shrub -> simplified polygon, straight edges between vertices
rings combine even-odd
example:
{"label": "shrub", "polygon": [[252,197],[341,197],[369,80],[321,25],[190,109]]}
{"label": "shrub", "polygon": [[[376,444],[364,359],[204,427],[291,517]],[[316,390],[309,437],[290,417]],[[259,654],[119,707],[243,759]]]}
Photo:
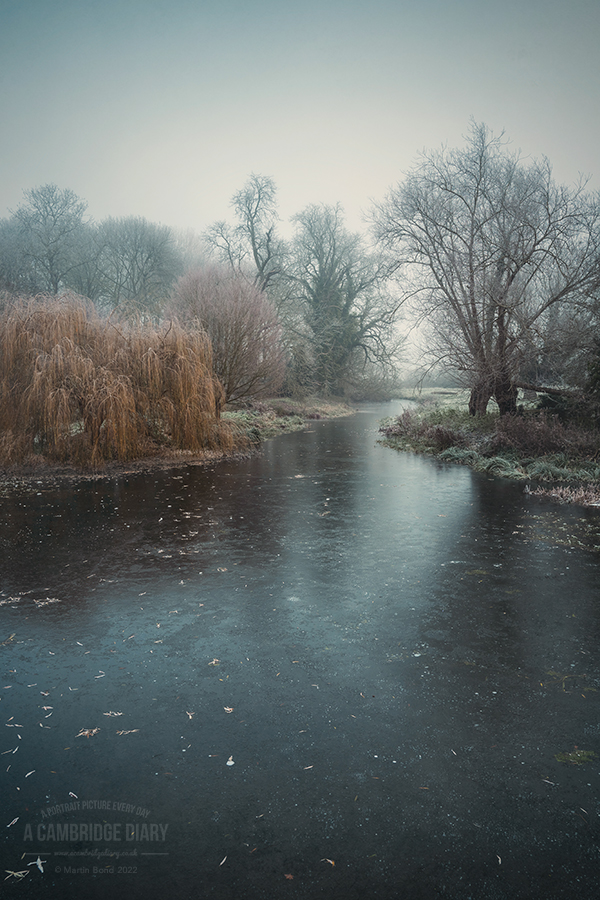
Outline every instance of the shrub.
{"label": "shrub", "polygon": [[396,437],[407,436],[414,433],[417,423],[417,419],[409,410],[405,410],[402,414],[391,421],[387,420],[381,426],[379,431],[387,437]]}
{"label": "shrub", "polygon": [[530,454],[539,455],[566,450],[569,444],[568,436],[563,425],[554,417],[542,413],[534,416],[520,415],[506,415],[498,418],[496,426],[496,433],[494,442],[497,449],[513,449]]}
{"label": "shrub", "polygon": [[126,460],[156,453],[161,447],[180,450],[231,449],[235,441],[230,427],[219,421],[218,414],[224,391],[213,374],[210,341],[201,331],[190,335],[174,324],[160,331],[148,325],[119,328],[106,319],[101,319],[92,307],[73,295],[59,299],[44,296],[9,304],[0,317],[0,429],[3,433],[0,463],[17,463],[37,452],[54,461],[96,466],[106,460]]}
{"label": "shrub", "polygon": [[589,423],[587,428],[577,427],[574,423],[564,424],[556,417],[542,412],[522,415],[508,415],[498,418],[495,433],[490,446],[494,452],[507,449],[538,457],[549,454],[563,453],[563,460],[568,463],[575,457],[598,453],[598,434]]}
{"label": "shrub", "polygon": [[464,437],[460,432],[446,426],[440,425],[436,425],[426,429],[423,434],[424,438],[433,449],[442,451],[452,447],[461,447],[464,443]]}
{"label": "shrub", "polygon": [[208,334],[212,344],[214,368],[225,391],[225,399],[228,403],[245,399],[273,396],[282,384],[285,368],[281,327],[274,308],[268,297],[242,275],[214,265],[188,272],[176,282],[166,313],[176,316],[179,320]]}

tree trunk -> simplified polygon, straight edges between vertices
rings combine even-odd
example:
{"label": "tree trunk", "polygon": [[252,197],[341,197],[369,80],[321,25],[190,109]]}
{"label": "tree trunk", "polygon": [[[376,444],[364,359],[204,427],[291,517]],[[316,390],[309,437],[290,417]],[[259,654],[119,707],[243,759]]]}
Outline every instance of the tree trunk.
{"label": "tree trunk", "polygon": [[486,414],[489,401],[491,399],[492,393],[487,383],[481,382],[472,387],[469,402],[469,414],[472,416],[482,416]]}
{"label": "tree trunk", "polygon": [[508,377],[503,377],[496,382],[494,393],[494,398],[498,405],[499,411],[501,416],[509,414],[516,414],[517,410],[517,399],[518,391],[516,387]]}

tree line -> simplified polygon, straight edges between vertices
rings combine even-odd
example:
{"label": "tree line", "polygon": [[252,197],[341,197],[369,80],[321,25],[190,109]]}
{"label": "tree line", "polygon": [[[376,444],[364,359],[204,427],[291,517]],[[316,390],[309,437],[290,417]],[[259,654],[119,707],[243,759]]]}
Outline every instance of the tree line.
{"label": "tree line", "polygon": [[0,286],[12,294],[31,295],[43,292],[56,296],[68,289],[91,300],[100,312],[160,324],[175,319],[189,330],[203,330],[212,340],[214,366],[228,401],[279,391],[361,396],[393,390],[401,349],[399,321],[422,336],[421,369],[442,372],[469,389],[471,414],[484,415],[492,398],[502,414],[516,413],[518,389],[546,390],[550,395],[592,390],[599,370],[600,200],[583,179],[571,187],[555,183],[549,160],[522,160],[505,139],[473,121],[463,148],[424,151],[401,182],[370,210],[370,231],[364,236],[347,231],[341,206],[310,205],[292,218],[294,233],[288,241],[281,237],[275,184],[269,176],[253,175],[231,199],[232,217],[210,225],[200,242],[190,241],[171,229],[134,217],[94,222],[86,218],[86,204],[72,192],[50,184],[25,192],[23,203],[0,223]]}
{"label": "tree line", "polygon": [[85,219],[86,203],[69,190],[50,184],[25,192],[23,204],[0,224],[0,286],[14,295],[59,294],[69,290],[92,301],[100,313],[158,324],[175,317],[189,329],[203,329],[212,341],[215,370],[225,388],[226,402],[285,390],[290,393],[352,394],[393,381],[399,341],[392,330],[400,307],[389,288],[388,269],[380,254],[360,236],[346,231],[341,207],[311,206],[294,217],[295,235],[288,243],[279,237],[275,185],[270,177],[253,175],[232,200],[235,224],[217,222],[191,247],[172,229],[135,217],[107,220],[98,224]]}

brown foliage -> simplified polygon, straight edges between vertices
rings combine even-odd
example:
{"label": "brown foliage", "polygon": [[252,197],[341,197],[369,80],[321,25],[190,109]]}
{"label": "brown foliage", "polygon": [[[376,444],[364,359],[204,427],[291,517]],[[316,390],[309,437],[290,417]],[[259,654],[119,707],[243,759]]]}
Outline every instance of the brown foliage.
{"label": "brown foliage", "polygon": [[224,393],[213,373],[210,342],[203,332],[188,333],[174,323],[161,331],[147,325],[119,327],[99,317],[93,308],[76,296],[57,298],[41,296],[8,304],[0,315],[0,463],[8,464],[22,463],[35,453],[44,455],[48,460],[96,466],[107,460],[124,460],[153,455],[165,448],[175,450],[232,449],[234,441],[230,428],[217,417]]}
{"label": "brown foliage", "polygon": [[226,402],[275,395],[283,380],[285,366],[281,337],[281,328],[273,306],[265,294],[241,275],[216,266],[210,266],[203,269],[191,270],[176,283],[167,312],[176,316],[182,321],[201,329],[208,334],[212,344],[214,369],[225,391]]}
{"label": "brown foliage", "polygon": [[496,432],[492,440],[493,446],[490,451],[496,452],[503,449],[513,449],[536,457],[558,452],[565,452],[572,456],[580,456],[594,452],[597,447],[597,435],[592,431],[579,429],[573,425],[563,425],[556,416],[549,416],[543,413],[503,416],[499,418],[496,424]]}

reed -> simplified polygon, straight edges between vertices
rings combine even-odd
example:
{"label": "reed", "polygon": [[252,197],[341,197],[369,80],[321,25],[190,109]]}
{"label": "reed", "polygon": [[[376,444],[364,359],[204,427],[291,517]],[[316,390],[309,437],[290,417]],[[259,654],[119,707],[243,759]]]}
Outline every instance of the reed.
{"label": "reed", "polygon": [[7,303],[0,316],[0,464],[24,464],[40,454],[49,461],[96,467],[110,460],[123,461],[173,451],[232,450],[240,442],[231,426],[219,418],[224,392],[213,371],[210,340],[201,332],[188,333],[175,322],[160,329],[150,325],[124,325],[99,316],[92,305],[74,296],[58,298],[40,296]]}

